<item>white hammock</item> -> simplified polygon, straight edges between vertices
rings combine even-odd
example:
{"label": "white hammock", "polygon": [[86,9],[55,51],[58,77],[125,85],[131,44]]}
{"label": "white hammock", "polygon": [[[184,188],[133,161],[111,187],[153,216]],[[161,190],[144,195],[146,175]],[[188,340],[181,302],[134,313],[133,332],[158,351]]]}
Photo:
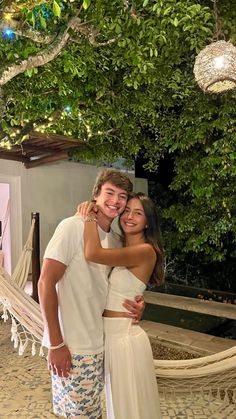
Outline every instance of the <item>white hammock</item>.
{"label": "white hammock", "polygon": [[[198,398],[212,400],[216,402],[217,409],[224,409],[236,402],[236,346],[227,350],[211,355],[195,359],[183,360],[154,360],[159,390],[163,397],[174,399],[183,398],[190,394],[194,398]],[[22,354],[29,342],[32,344],[32,354],[36,354],[36,347],[38,343],[40,347],[39,353],[43,354],[41,345],[43,332],[43,321],[39,305],[27,294],[23,290],[27,279],[31,256],[33,228],[33,223],[19,262],[13,275],[14,280],[8,275],[4,269],[0,267],[0,302],[3,306],[3,319],[6,320],[10,314],[12,322],[12,339],[14,342],[14,346],[19,348],[19,354]]]}
{"label": "white hammock", "polygon": [[12,323],[11,333],[15,348],[19,347],[19,355],[23,354],[24,351],[29,342],[32,344],[32,354],[36,355],[36,344],[40,344],[40,355],[44,354],[41,345],[43,333],[43,320],[39,304],[34,301],[28,294],[24,292],[24,288],[27,282],[32,253],[32,245],[35,222],[35,219],[32,219],[31,227],[24,247],[14,271],[11,278],[1,265],[0,268],[0,303],[2,304],[3,310],[2,318],[6,321],[10,315]]}

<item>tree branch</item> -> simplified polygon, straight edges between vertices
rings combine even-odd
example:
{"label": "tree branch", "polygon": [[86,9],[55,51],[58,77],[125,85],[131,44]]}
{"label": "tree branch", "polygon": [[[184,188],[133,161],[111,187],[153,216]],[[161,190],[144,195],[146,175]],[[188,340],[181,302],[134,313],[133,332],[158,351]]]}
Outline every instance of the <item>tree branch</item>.
{"label": "tree branch", "polygon": [[29,29],[25,28],[16,28],[15,30],[14,28],[14,33],[19,36],[27,38],[31,40],[36,43],[44,44],[48,44],[52,43],[55,38],[55,36],[49,35],[45,35],[37,31],[30,28]]}
{"label": "tree branch", "polygon": [[[104,41],[100,42],[95,39],[100,35],[99,31],[93,28],[88,25],[89,22],[82,22],[84,23],[78,22],[74,22],[71,27],[74,31],[79,33],[85,36],[90,44],[94,46],[103,46],[108,45],[117,41],[117,39],[122,35],[119,35],[106,41]],[[77,43],[80,41],[76,39],[74,39],[76,38],[71,38],[72,41]]]}
{"label": "tree branch", "polygon": [[[104,42],[97,42],[96,38],[100,33],[96,30],[91,28],[83,23],[81,23],[81,19],[77,17],[73,17],[70,21],[65,31],[58,35],[52,43],[45,50],[41,51],[35,55],[28,58],[22,61],[18,64],[11,65],[4,70],[3,71],[0,77],[0,86],[3,86],[9,81],[18,75],[30,69],[45,65],[57,57],[68,42],[71,37],[68,32],[70,28],[76,32],[78,32],[85,36],[88,40],[93,46],[102,46],[107,45],[113,43],[118,39],[119,35],[116,37],[111,39]],[[49,42],[49,38],[45,37],[41,37],[36,31],[31,31],[32,39],[34,35],[38,40],[37,42],[44,41],[44,43]],[[22,29],[22,36],[26,33]],[[29,30],[25,35],[29,34]]]}
{"label": "tree branch", "polygon": [[42,66],[56,58],[65,46],[69,40],[70,36],[68,32],[69,28],[73,26],[75,20],[81,20],[78,18],[72,18],[67,27],[65,31],[58,35],[54,42],[51,43],[48,48],[38,53],[34,56],[31,56],[25,60],[24,60],[18,64],[15,64],[5,69],[0,77],[0,86],[4,85],[13,78],[27,70],[37,67]]}

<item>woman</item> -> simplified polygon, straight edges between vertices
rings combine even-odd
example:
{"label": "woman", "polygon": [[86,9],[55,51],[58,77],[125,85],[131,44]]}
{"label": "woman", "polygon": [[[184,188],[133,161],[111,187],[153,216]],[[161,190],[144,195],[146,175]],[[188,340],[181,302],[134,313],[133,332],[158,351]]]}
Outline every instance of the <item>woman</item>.
{"label": "woman", "polygon": [[156,209],[151,199],[142,193],[131,195],[124,212],[119,219],[124,247],[117,249],[103,249],[99,239],[96,222],[96,208],[92,209],[92,203],[82,212],[85,217],[84,244],[85,258],[90,261],[115,267],[110,274],[108,294],[106,308],[103,314],[104,318],[105,344],[105,373],[107,408],[107,418],[112,419],[160,419],[161,415],[158,393],[151,348],[148,337],[141,327],[133,324],[131,320],[126,318],[126,314],[122,305],[124,298],[132,299],[137,295],[142,295],[148,283],[153,282],[162,283],[164,276],[164,255],[160,239],[158,219]]}

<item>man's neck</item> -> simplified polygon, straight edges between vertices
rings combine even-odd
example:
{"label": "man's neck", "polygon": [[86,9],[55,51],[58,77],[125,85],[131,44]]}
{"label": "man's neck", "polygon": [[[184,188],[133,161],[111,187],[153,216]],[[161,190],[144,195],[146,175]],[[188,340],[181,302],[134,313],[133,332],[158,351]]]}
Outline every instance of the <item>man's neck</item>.
{"label": "man's neck", "polygon": [[110,219],[105,216],[104,215],[103,213],[99,212],[98,211],[97,217],[97,221],[99,226],[103,231],[108,232],[110,231],[111,225],[113,220]]}

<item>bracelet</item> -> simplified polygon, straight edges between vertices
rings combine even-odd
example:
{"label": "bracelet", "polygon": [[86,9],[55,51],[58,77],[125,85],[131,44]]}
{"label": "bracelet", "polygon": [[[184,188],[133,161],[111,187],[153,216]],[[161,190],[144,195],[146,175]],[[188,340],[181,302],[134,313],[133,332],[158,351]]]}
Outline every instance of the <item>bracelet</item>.
{"label": "bracelet", "polygon": [[64,347],[65,345],[64,341],[62,342],[58,345],[54,346],[50,346],[49,348],[50,350],[54,350]]}
{"label": "bracelet", "polygon": [[92,221],[97,222],[97,219],[94,217],[90,217],[89,216],[85,217],[85,220],[83,221],[88,222],[94,222]]}

